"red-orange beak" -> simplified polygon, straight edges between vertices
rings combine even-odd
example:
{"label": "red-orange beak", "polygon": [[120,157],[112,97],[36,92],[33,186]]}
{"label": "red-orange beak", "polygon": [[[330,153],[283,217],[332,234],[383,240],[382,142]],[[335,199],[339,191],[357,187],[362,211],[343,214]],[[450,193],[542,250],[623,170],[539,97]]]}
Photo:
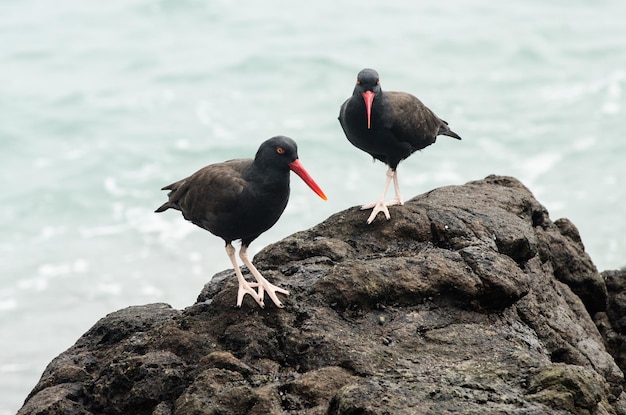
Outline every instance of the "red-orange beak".
{"label": "red-orange beak", "polygon": [[367,119],[367,128],[371,130],[371,111],[373,100],[375,96],[375,93],[371,91],[366,91],[362,93],[362,96],[365,102],[366,107]]}
{"label": "red-orange beak", "polygon": [[305,169],[300,162],[298,158],[289,164],[289,168],[301,178],[314,192],[324,200],[327,200],[327,197],[321,189]]}

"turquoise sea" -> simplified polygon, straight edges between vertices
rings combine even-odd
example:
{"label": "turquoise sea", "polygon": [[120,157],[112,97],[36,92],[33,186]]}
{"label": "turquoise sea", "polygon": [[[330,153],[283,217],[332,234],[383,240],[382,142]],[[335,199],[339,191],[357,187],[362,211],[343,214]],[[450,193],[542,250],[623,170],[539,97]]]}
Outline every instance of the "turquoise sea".
{"label": "turquoise sea", "polygon": [[548,209],[553,220],[564,216],[576,223],[589,254],[601,271],[626,266],[626,186],[624,182],[626,151],[626,1],[532,0],[510,4],[481,0],[424,2],[411,0],[379,2],[320,0],[314,2],[202,0],[0,1],[0,360],[0,415],[15,413],[47,364],[104,315],[126,306],[164,301],[180,309],[192,304],[211,275],[230,267],[221,240],[183,220],[177,212],[152,213],[166,198],[159,189],[207,164],[233,158],[252,157],[262,140],[281,133],[297,140],[302,163],[329,196],[324,203],[293,175],[291,202],[278,224],[252,244],[251,253],[292,233],[313,226],[335,212],[376,199],[382,187],[386,168],[349,144],[336,120],[340,105],[351,93],[358,70],[368,66],[379,70],[383,89],[413,92],[464,138],[460,142],[446,137],[402,163],[397,171],[405,200],[439,186],[461,184],[493,174],[510,175],[522,180]]}

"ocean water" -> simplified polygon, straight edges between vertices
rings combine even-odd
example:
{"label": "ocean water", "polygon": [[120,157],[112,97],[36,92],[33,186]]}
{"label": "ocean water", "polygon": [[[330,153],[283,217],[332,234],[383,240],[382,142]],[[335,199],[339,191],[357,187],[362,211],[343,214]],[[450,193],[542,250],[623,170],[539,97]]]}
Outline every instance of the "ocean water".
{"label": "ocean water", "polygon": [[398,172],[405,200],[439,186],[462,184],[494,173],[518,177],[548,209],[553,220],[564,216],[576,223],[589,254],[601,271],[626,265],[626,230],[624,168],[626,153],[626,3],[620,0],[496,3],[486,0],[423,2],[406,0],[373,4],[354,1],[320,0],[315,2],[200,0],[109,0],[105,2],[24,0],[0,2],[0,274],[0,415],[15,413],[47,364],[104,315],[130,305],[165,302],[180,309],[192,304],[204,284],[216,273],[230,267],[221,240],[183,220],[178,212],[152,213],[166,198],[160,188],[208,164],[232,158],[252,157],[262,140],[281,133],[297,140],[302,163],[329,196],[324,203],[294,175],[290,204],[278,223],[251,245],[251,253],[292,233],[313,226],[335,212],[376,199],[383,186],[386,167],[348,144],[336,119],[340,105],[351,93],[357,72],[365,66],[378,69],[385,90],[403,90],[415,94],[464,138],[460,142],[446,137],[400,164]]}

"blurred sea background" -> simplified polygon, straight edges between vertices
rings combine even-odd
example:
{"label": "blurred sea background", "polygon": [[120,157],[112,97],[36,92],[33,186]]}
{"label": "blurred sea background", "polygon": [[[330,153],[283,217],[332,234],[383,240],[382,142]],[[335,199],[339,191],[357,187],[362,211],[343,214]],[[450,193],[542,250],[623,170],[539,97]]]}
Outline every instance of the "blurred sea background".
{"label": "blurred sea background", "polygon": [[181,309],[193,303],[204,284],[216,273],[231,267],[221,240],[185,221],[178,212],[152,213],[167,197],[158,189],[211,163],[254,155],[261,141],[281,133],[298,141],[300,160],[330,198],[324,203],[293,174],[291,200],[279,223],[252,244],[251,253],[294,232],[313,226],[335,212],[376,199],[382,188],[387,167],[348,144],[337,120],[339,105],[351,94],[358,70],[368,66],[379,70],[383,89],[412,92],[464,138],[460,142],[446,137],[400,164],[398,172],[405,200],[440,186],[461,184],[493,174],[518,177],[548,209],[552,220],[566,216],[578,227],[587,250],[600,271],[626,266],[626,187],[624,183],[626,148],[626,2],[619,0],[567,0],[500,3],[484,0],[424,2],[408,0],[371,3],[351,1],[110,0],[103,2],[75,0],[0,1],[0,297],[0,415],[16,413],[49,361],[69,347],[103,315],[133,305],[164,302]]}

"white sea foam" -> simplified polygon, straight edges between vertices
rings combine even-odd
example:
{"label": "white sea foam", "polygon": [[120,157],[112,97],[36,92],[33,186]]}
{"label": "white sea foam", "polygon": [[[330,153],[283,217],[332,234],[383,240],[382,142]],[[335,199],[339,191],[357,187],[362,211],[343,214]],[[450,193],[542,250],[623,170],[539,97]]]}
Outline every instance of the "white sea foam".
{"label": "white sea foam", "polygon": [[18,307],[18,303],[17,299],[13,298],[0,298],[0,311],[13,310],[17,308]]}
{"label": "white sea foam", "polygon": [[598,139],[596,137],[592,136],[587,136],[576,140],[573,144],[572,147],[574,150],[582,152],[588,150],[594,146],[598,143]]}
{"label": "white sea foam", "polygon": [[531,183],[536,182],[539,177],[544,175],[554,169],[554,168],[562,159],[562,155],[558,153],[541,153],[533,156],[529,156],[517,162],[517,166],[523,179]]}
{"label": "white sea foam", "polygon": [[84,238],[93,238],[103,236],[108,236],[113,235],[120,234],[127,230],[128,226],[125,224],[119,224],[115,225],[108,225],[98,226],[87,228],[79,228],[80,235]]}

